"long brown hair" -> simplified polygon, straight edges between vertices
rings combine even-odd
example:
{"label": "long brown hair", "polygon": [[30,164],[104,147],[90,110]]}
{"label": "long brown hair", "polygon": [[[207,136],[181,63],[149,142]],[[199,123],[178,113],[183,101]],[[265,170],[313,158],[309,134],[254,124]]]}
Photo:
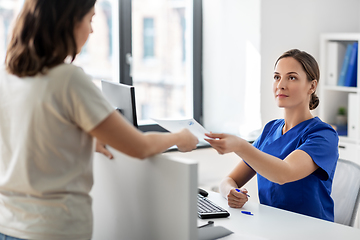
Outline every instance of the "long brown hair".
{"label": "long brown hair", "polygon": [[8,46],[5,60],[6,70],[10,73],[20,77],[27,76],[33,76],[40,72],[44,72],[45,69],[50,68],[62,63],[68,56],[72,57],[71,63],[75,59],[77,52],[77,48],[74,33],[74,29],[75,23],[80,22],[84,16],[88,13],[95,4],[96,0],[26,0],[22,9],[16,20],[10,42]]}
{"label": "long brown hair", "polygon": [[[275,68],[280,59],[288,57],[291,57],[298,61],[302,66],[306,73],[308,82],[311,82],[316,79],[318,83],[319,82],[320,74],[320,72],[318,64],[314,57],[307,53],[308,52],[297,50],[299,49],[292,49],[282,54],[277,60],[275,64]],[[311,98],[309,104],[309,109],[312,110],[316,108],[319,104],[319,99],[315,92],[315,91],[311,94]]]}

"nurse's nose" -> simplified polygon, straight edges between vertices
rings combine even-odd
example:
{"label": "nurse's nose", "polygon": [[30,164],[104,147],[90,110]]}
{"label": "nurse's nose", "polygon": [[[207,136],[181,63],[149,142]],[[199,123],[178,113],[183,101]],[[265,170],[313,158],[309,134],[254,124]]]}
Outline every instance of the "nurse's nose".
{"label": "nurse's nose", "polygon": [[285,89],[286,87],[286,80],[284,78],[280,78],[280,79],[277,84],[277,88],[280,89]]}

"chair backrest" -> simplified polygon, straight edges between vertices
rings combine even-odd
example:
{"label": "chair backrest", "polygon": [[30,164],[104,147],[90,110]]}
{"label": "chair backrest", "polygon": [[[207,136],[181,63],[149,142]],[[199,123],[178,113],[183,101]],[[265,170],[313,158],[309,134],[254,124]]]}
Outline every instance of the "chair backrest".
{"label": "chair backrest", "polygon": [[341,159],[339,159],[337,165],[333,181],[331,197],[333,198],[334,202],[334,222],[350,226],[353,226],[355,219],[360,198],[360,166],[353,162]]}

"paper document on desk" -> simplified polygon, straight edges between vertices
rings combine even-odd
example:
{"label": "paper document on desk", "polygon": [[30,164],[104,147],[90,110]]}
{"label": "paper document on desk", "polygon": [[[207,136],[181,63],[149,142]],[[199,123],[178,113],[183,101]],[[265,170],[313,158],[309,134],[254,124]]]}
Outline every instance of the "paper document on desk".
{"label": "paper document on desk", "polygon": [[204,138],[208,138],[203,134],[208,133],[210,133],[201,125],[195,120],[191,118],[189,119],[180,119],[182,120],[176,119],[157,119],[151,118],[156,122],[162,127],[170,132],[177,132],[185,128],[186,128],[200,140],[198,141],[204,141]]}
{"label": "paper document on desk", "polygon": [[208,227],[198,228],[198,240],[213,240],[221,238],[229,235],[233,233],[233,232],[221,226],[217,226],[213,227]]}
{"label": "paper document on desk", "polygon": [[269,240],[266,238],[260,237],[252,235],[244,234],[234,233],[232,234],[231,234],[227,236],[220,238],[218,239],[221,240]]}

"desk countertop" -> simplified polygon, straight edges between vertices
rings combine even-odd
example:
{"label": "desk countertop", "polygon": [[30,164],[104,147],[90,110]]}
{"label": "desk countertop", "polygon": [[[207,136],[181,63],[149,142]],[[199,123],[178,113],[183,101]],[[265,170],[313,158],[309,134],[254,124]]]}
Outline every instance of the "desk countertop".
{"label": "desk countertop", "polygon": [[[287,240],[306,240],[312,239],[341,240],[360,240],[360,229],[355,228],[299,214],[271,207],[253,202],[247,202],[242,209],[237,209],[231,208],[227,205],[227,201],[218,193],[210,192],[208,198],[220,206],[226,209],[230,212],[229,218],[210,219],[214,221],[214,226],[222,226],[234,232],[235,233],[255,236],[266,239]],[[198,221],[198,225],[206,224],[209,219],[199,219]],[[248,215],[240,213],[242,210],[251,211],[254,215]]]}

